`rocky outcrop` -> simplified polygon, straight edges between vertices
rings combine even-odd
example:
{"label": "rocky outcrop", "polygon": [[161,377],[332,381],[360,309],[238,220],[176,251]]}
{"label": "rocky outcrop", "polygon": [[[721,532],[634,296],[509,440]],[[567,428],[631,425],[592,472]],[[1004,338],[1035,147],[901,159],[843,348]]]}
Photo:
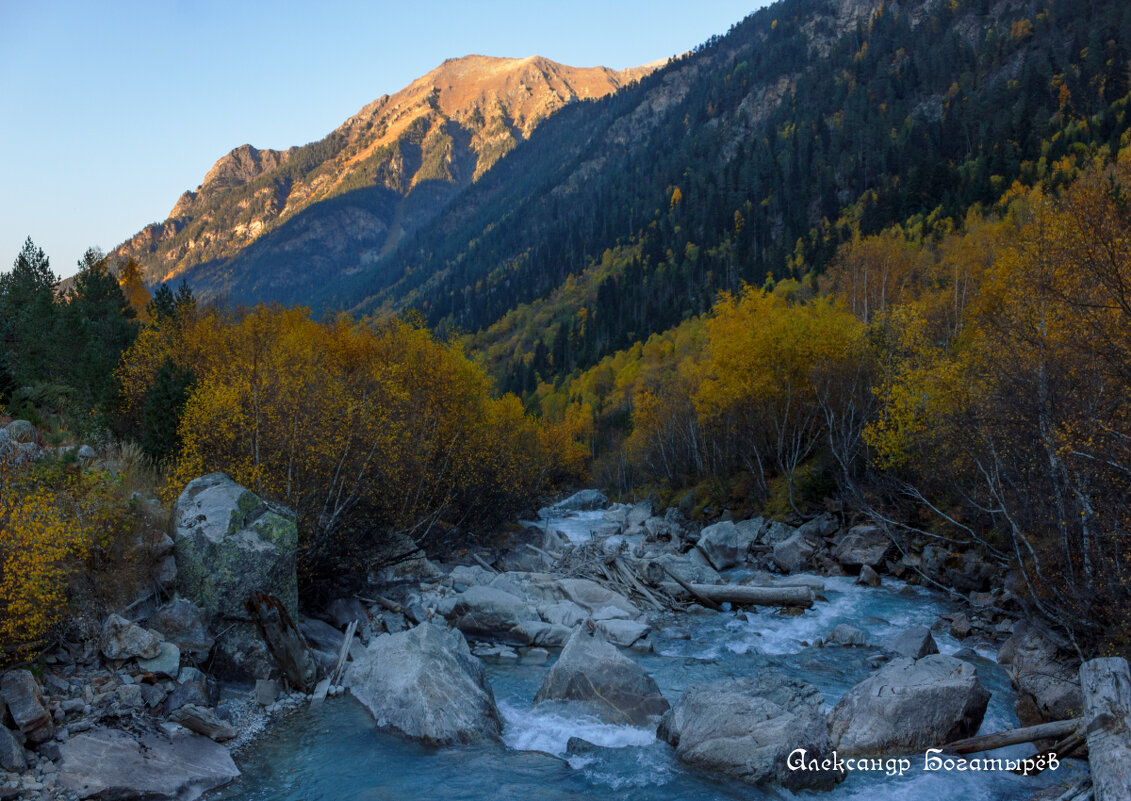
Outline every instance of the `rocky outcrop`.
{"label": "rocky outcrop", "polygon": [[438,745],[501,737],[501,720],[482,664],[471,653],[462,634],[426,623],[405,632],[381,635],[373,639],[361,658],[353,662],[346,675],[346,683],[350,691],[372,714],[380,727],[393,730],[411,738]]}
{"label": "rocky outcrop", "polygon": [[60,745],[60,785],[80,798],[117,799],[145,798],[154,801],[192,801],[210,790],[225,785],[238,777],[239,773],[227,748],[201,736],[183,731],[169,735],[152,733],[136,736],[120,730],[98,727],[71,737]]}
{"label": "rocky outcrop", "polygon": [[789,755],[796,749],[805,749],[807,759],[821,760],[831,755],[832,747],[823,714],[823,699],[818,689],[773,671],[763,671],[753,677],[733,679],[689,687],[662,720],[658,732],[660,737],[674,746],[681,761],[736,778],[751,784],[776,783],[791,790],[832,788],[842,776],[832,770],[791,770],[788,764]]}
{"label": "rocky outcrop", "polygon": [[177,500],[174,511],[174,535],[179,591],[198,605],[209,619],[224,619],[224,634],[216,645],[221,667],[256,678],[267,678],[273,663],[244,606],[253,593],[262,592],[278,598],[291,619],[297,618],[297,582],[295,568],[297,529],[293,514],[269,504],[220,472],[191,481]]}
{"label": "rocky outcrop", "polygon": [[547,674],[534,700],[535,704],[555,700],[580,702],[605,722],[622,724],[644,725],[670,708],[653,679],[638,665],[600,637],[595,637],[578,628],[571,636],[559,658]]}
{"label": "rocky outcrop", "polygon": [[978,679],[974,666],[951,657],[935,654],[918,659],[898,658],[887,664],[875,674],[849,690],[828,715],[829,732],[840,756],[906,754],[973,735],[981,724],[990,696]]}

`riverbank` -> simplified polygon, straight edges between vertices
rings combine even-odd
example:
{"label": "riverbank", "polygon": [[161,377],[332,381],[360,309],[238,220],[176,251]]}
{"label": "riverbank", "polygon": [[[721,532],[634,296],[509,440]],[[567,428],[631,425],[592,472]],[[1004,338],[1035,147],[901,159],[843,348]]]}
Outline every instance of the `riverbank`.
{"label": "riverbank", "polygon": [[[940,651],[948,670],[969,664],[989,699],[962,733],[1016,727],[1031,710],[1051,713],[1072,691],[1050,695],[1049,664],[1070,673],[1033,630],[1015,624],[1007,591],[971,589],[969,597],[986,600],[985,605],[964,605],[916,581],[918,570],[869,527],[842,528],[834,518],[821,518],[798,528],[767,520],[726,521],[701,529],[672,512],[655,516],[651,504],[611,505],[598,493],[583,493],[547,510],[505,546],[466,554],[462,564],[435,564],[419,558],[386,572],[360,597],[340,598],[296,621],[322,675],[345,653],[355,665],[378,638],[425,624],[458,630],[483,665],[498,702],[500,740],[454,747],[483,765],[483,776],[460,778],[469,787],[514,780],[513,772],[557,773],[581,795],[650,787],[665,797],[734,797],[743,793],[726,769],[710,781],[731,789],[704,789],[698,768],[657,737],[656,727],[601,719],[583,699],[560,697],[532,704],[557,656],[579,630],[613,644],[654,681],[668,706],[696,685],[778,670],[815,689],[814,712],[823,720],[852,689],[892,663]],[[105,747],[92,733],[118,732],[148,748],[147,735],[169,746],[208,739],[206,773],[183,776],[175,792],[185,798],[235,779],[234,753],[244,776],[219,798],[270,798],[271,771],[295,771],[304,778],[294,788],[341,784],[343,798],[367,781],[324,773],[338,761],[326,748],[357,749],[339,742],[343,731],[379,745],[369,758],[357,754],[358,766],[410,752],[422,771],[438,757],[378,730],[351,698],[333,698],[311,708],[309,692],[279,694],[277,678],[244,685],[220,682],[189,665],[157,669],[149,658],[125,649],[165,642],[192,654],[190,631],[205,635],[198,645],[214,664],[218,650],[254,668],[262,656],[207,641],[230,633],[213,630],[184,598],[165,604],[140,605],[96,646],[64,647],[46,656],[41,708],[58,726],[50,742],[24,750],[27,768],[3,781],[23,798],[81,798],[106,774],[127,775],[120,765],[86,764],[74,741]],[[805,588],[806,604],[740,608],[729,603],[711,612],[693,588]],[[891,785],[891,777],[851,776],[832,793],[847,798],[867,787],[904,787],[908,781],[922,797],[945,797],[938,776],[917,771]],[[971,793],[1006,800],[1062,780],[1050,774],[1020,784],[1012,776],[963,777]],[[328,737],[317,757],[292,753],[300,732],[311,728]],[[954,732],[924,733],[939,745]],[[416,784],[401,789],[410,798],[421,790]],[[178,610],[182,628],[169,627]],[[1043,686],[1025,682],[1039,673]]]}

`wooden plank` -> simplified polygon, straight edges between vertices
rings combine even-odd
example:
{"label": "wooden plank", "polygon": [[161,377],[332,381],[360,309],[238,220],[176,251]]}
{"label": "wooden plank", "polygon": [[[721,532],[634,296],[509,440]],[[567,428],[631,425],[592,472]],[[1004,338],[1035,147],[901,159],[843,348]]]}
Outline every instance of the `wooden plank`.
{"label": "wooden plank", "polygon": [[1095,801],[1131,801],[1131,670],[1126,659],[1116,657],[1092,659],[1081,665],[1080,676],[1084,705],[1084,719],[1087,723],[1086,732]]}
{"label": "wooden plank", "polygon": [[1032,726],[1014,729],[983,735],[952,742],[941,747],[948,753],[961,754],[977,753],[1012,745],[1046,739],[1059,739],[1069,736],[1078,730],[1083,723],[1082,719],[1069,719]]}

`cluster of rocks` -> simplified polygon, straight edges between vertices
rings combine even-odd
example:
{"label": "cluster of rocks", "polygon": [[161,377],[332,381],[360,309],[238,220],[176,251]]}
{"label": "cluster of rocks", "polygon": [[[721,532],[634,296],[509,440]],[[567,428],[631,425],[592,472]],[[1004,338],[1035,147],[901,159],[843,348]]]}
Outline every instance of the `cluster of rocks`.
{"label": "cluster of rocks", "polygon": [[89,462],[96,458],[96,452],[89,444],[77,445],[47,446],[33,424],[27,420],[17,419],[10,422],[6,425],[0,427],[0,461],[19,465],[36,461],[47,455],[61,456],[73,452],[80,461]]}

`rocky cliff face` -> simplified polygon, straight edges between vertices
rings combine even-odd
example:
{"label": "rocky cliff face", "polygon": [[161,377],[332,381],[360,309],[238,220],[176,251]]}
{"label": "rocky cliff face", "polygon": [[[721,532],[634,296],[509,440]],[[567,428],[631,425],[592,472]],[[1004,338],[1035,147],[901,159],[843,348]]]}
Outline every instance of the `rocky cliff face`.
{"label": "rocky cliff face", "polygon": [[[601,97],[650,72],[657,64],[615,72],[604,67],[574,68],[542,58],[508,59],[473,55],[448,61],[397,93],[374,100],[321,141],[283,151],[263,150],[244,144],[218,160],[195,190],[183,193],[164,222],[150,225],[115,250],[114,256],[136,258],[148,284],[187,278],[201,296],[247,300],[267,297],[301,302],[301,288],[319,268],[319,254],[356,249],[358,266],[375,261],[392,250],[402,236],[432,218],[455,193],[478,178],[555,111],[572,102]],[[234,263],[230,260],[269,234],[276,235]]]}

